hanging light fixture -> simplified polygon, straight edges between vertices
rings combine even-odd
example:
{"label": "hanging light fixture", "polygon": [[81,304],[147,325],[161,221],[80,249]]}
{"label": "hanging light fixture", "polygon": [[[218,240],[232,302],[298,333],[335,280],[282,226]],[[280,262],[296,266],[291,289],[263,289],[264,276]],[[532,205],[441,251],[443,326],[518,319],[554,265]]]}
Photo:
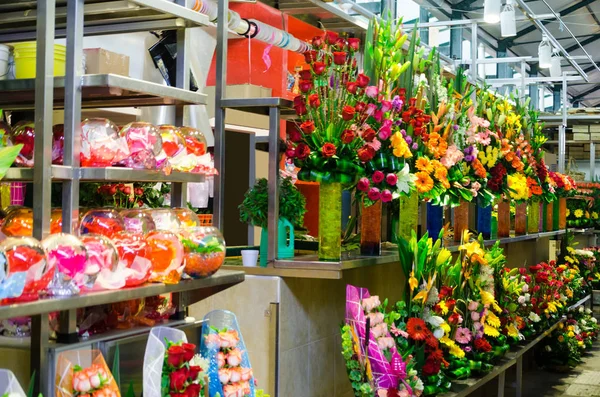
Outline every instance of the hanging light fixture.
{"label": "hanging light fixture", "polygon": [[342,0],[337,3],[338,5],[344,12],[349,13],[353,6],[353,4],[349,1],[344,1]]}
{"label": "hanging light fixture", "polygon": [[562,71],[561,62],[562,58],[558,52],[559,51],[554,51],[551,58],[550,75],[555,78],[563,76],[562,75]]}
{"label": "hanging light fixture", "polygon": [[540,68],[544,68],[546,69],[551,67],[552,46],[547,35],[543,34],[542,40],[538,48],[539,66]]}
{"label": "hanging light fixture", "polygon": [[484,21],[487,23],[496,23],[500,22],[500,16],[502,5],[501,0],[485,0],[484,7]]}
{"label": "hanging light fixture", "polygon": [[515,10],[513,4],[513,0],[507,0],[506,5],[502,9],[500,16],[501,24],[501,37],[512,37],[516,36],[517,32],[516,27]]}

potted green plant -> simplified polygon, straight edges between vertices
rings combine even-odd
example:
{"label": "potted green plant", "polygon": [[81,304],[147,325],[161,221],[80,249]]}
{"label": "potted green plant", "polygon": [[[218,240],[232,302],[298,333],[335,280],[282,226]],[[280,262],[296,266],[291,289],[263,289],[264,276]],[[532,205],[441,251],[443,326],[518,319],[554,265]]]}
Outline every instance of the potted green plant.
{"label": "potted green plant", "polygon": [[[304,218],[306,201],[304,197],[298,190],[292,182],[291,178],[280,178],[279,193],[279,215],[280,217],[278,229],[278,258],[289,258],[294,256],[294,228],[298,228],[302,227]],[[250,188],[245,194],[243,202],[238,208],[240,212],[240,221],[257,227],[261,227],[260,262],[260,266],[266,266],[268,239],[267,223],[268,219],[268,186],[267,179],[262,178],[257,181],[254,187]]]}

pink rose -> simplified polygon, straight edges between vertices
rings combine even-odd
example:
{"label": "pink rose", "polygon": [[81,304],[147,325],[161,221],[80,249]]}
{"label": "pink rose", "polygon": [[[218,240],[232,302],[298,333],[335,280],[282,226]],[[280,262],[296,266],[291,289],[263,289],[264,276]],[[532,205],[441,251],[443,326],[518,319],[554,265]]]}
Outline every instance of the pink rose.
{"label": "pink rose", "polygon": [[385,176],[383,172],[378,170],[373,173],[372,178],[373,182],[377,184],[381,183],[385,178]]}
{"label": "pink rose", "polygon": [[231,370],[227,368],[221,368],[223,369],[219,369],[218,372],[219,381],[224,385],[229,383],[231,376]]}
{"label": "pink rose", "polygon": [[381,323],[371,328],[371,332],[376,339],[380,337],[382,337],[386,335],[388,331],[387,324],[385,323]]}
{"label": "pink rose", "polygon": [[391,135],[391,129],[388,127],[381,127],[378,133],[379,138],[382,140],[387,140]]}
{"label": "pink rose", "polygon": [[368,198],[373,201],[376,201],[380,199],[380,190],[377,188],[374,187],[370,189],[368,193]]}
{"label": "pink rose", "polygon": [[386,182],[391,186],[395,186],[397,183],[398,178],[396,174],[392,173],[388,173],[386,176]]}
{"label": "pink rose", "polygon": [[387,189],[386,189],[382,191],[380,197],[382,202],[386,203],[392,201],[393,197],[392,193]]}
{"label": "pink rose", "polygon": [[393,348],[395,344],[394,339],[391,337],[381,337],[377,339],[377,341],[378,347],[382,350],[389,349]]}
{"label": "pink rose", "polygon": [[357,188],[359,191],[366,192],[368,191],[370,183],[368,178],[363,177],[358,181]]}
{"label": "pink rose", "polygon": [[231,367],[235,367],[240,365],[242,360],[242,353],[239,349],[235,348],[235,349],[230,350],[228,355],[227,358],[227,362]]}
{"label": "pink rose", "polygon": [[375,86],[368,86],[367,88],[366,86],[365,93],[366,95],[371,98],[376,98],[378,94],[378,88]]}
{"label": "pink rose", "polygon": [[371,327],[373,327],[383,322],[384,318],[384,317],[383,313],[379,312],[374,312],[376,313],[369,313],[367,316],[370,320]]}
{"label": "pink rose", "polygon": [[383,112],[380,110],[376,110],[373,115],[373,116],[377,122],[381,122],[381,121],[383,118]]}
{"label": "pink rose", "polygon": [[469,310],[472,311],[476,311],[478,309],[479,305],[480,304],[476,301],[470,301],[468,307]]}
{"label": "pink rose", "polygon": [[472,313],[471,311],[471,318],[474,322],[479,321],[480,317],[480,314],[477,312],[473,311]]}
{"label": "pink rose", "polygon": [[374,309],[381,305],[380,298],[376,295],[368,298],[363,299],[361,303],[363,308],[366,313],[370,312]]}
{"label": "pink rose", "polygon": [[381,109],[384,113],[387,112],[392,109],[392,104],[390,101],[384,100],[382,101],[381,102]]}
{"label": "pink rose", "polygon": [[370,116],[374,114],[376,110],[377,106],[374,104],[368,104],[366,109],[365,113]]}

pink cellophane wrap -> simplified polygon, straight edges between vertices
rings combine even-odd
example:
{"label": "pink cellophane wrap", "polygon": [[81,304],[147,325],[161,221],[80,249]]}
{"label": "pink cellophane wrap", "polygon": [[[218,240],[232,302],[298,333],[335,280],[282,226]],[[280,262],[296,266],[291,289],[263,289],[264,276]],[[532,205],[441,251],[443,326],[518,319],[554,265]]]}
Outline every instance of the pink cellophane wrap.
{"label": "pink cellophane wrap", "polygon": [[[387,360],[379,347],[375,338],[371,332],[368,345],[368,351],[364,353],[366,318],[361,303],[362,300],[371,296],[368,289],[347,285],[346,294],[346,323],[354,327],[359,339],[361,351],[369,358],[376,388],[397,388],[399,384],[399,377],[393,373],[391,364]],[[392,354],[397,353],[396,349],[394,346],[391,350]],[[386,336],[390,336],[389,331]]]}

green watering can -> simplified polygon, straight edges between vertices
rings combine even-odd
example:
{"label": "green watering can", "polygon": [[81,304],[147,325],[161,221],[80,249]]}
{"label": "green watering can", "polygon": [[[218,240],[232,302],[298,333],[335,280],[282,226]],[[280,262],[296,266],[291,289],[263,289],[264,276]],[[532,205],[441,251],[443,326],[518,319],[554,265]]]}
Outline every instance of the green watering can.
{"label": "green watering can", "polygon": [[[281,259],[292,258],[294,255],[294,227],[286,218],[280,218],[278,225],[278,258]],[[260,267],[267,267],[268,247],[268,230],[264,227],[261,232],[260,253]]]}

